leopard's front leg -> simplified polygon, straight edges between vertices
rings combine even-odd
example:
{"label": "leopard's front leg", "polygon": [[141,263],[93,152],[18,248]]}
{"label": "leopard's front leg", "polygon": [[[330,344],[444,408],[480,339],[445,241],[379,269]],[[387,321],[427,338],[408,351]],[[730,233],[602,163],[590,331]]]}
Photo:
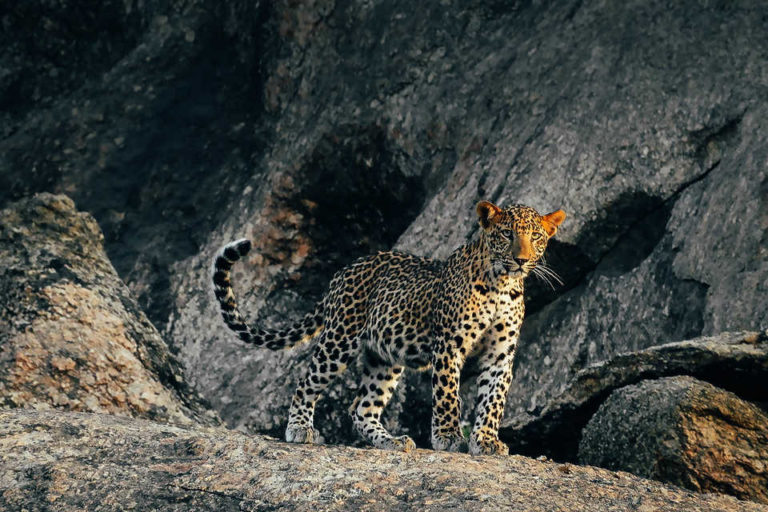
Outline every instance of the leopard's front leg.
{"label": "leopard's front leg", "polygon": [[449,342],[442,338],[435,344],[432,355],[432,411],[431,438],[433,449],[457,452],[467,452],[467,443],[461,431],[460,424],[461,408],[459,394],[459,383],[461,366],[463,362],[461,355]]}
{"label": "leopard's front leg", "polygon": [[489,330],[485,342],[485,349],[479,359],[480,372],[477,382],[478,388],[476,406],[475,421],[469,443],[469,452],[475,455],[488,454],[508,455],[509,451],[508,446],[498,439],[498,432],[511,382],[513,377],[513,362],[517,344],[517,327],[505,321],[499,321]]}

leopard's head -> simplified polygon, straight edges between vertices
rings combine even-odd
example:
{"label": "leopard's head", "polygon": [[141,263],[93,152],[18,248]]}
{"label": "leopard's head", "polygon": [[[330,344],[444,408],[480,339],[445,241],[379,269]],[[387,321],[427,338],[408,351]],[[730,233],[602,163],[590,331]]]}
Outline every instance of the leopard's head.
{"label": "leopard's head", "polygon": [[539,263],[545,251],[548,241],[556,232],[566,215],[561,209],[543,216],[531,207],[520,205],[513,205],[503,209],[487,201],[481,201],[476,208],[479,219],[490,255],[492,265],[497,272],[520,278],[526,277]]}

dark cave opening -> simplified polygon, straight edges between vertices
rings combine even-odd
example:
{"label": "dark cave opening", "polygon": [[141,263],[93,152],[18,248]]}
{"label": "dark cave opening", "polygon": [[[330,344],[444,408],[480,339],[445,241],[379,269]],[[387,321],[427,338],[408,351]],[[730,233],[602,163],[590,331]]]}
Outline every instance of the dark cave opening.
{"label": "dark cave opening", "polygon": [[295,196],[297,209],[304,215],[306,233],[312,241],[313,249],[302,277],[295,285],[297,292],[319,298],[324,292],[333,274],[359,257],[390,249],[419,213],[425,200],[426,193],[422,177],[404,172],[402,156],[387,140],[384,132],[377,128],[344,127],[332,135],[324,137],[301,172],[304,184]]}

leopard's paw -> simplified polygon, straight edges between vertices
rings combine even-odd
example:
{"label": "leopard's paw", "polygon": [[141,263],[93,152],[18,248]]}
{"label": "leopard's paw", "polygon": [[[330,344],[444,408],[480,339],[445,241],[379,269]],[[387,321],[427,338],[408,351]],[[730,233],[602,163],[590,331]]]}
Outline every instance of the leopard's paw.
{"label": "leopard's paw", "polygon": [[432,433],[432,446],[434,450],[467,453],[467,441],[460,432],[455,432],[453,433]]}
{"label": "leopard's paw", "polygon": [[382,442],[380,448],[385,449],[397,451],[408,452],[414,450],[416,446],[414,441],[407,435],[397,437],[393,437]]}
{"label": "leopard's paw", "polygon": [[483,437],[478,437],[473,435],[470,437],[469,450],[470,454],[475,455],[509,455],[509,447],[497,438]]}
{"label": "leopard's paw", "polygon": [[315,429],[309,426],[301,425],[289,425],[286,430],[285,435],[286,442],[294,443],[313,444],[318,437]]}

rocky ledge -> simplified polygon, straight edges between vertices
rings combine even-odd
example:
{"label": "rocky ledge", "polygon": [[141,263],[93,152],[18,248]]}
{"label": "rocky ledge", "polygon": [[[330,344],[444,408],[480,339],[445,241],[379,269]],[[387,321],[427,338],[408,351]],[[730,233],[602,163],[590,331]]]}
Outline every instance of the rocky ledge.
{"label": "rocky ledge", "polygon": [[99,414],[24,410],[0,411],[0,509],[7,510],[218,510],[428,510],[659,511],[768,511],[768,506],[719,495],[694,493],[620,472],[517,457],[477,457],[418,449],[409,454],[346,447],[290,445],[266,437],[201,426],[175,426],[139,419]]}

